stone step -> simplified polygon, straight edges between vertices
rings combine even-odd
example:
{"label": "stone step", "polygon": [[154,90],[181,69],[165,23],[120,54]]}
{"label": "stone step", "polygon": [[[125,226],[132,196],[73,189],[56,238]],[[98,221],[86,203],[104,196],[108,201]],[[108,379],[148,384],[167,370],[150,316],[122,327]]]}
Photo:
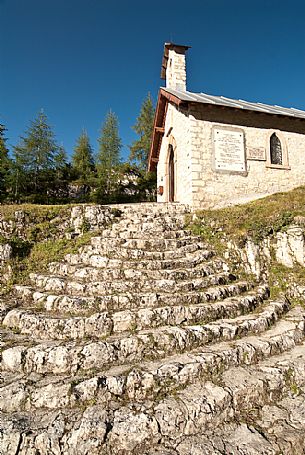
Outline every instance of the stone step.
{"label": "stone step", "polygon": [[117,311],[129,309],[154,308],[163,305],[167,306],[176,305],[184,305],[199,304],[205,302],[222,300],[229,297],[238,295],[251,289],[253,286],[248,282],[243,281],[226,284],[221,280],[223,282],[215,287],[210,287],[203,291],[173,293],[175,294],[149,292],[147,293],[130,293],[118,295],[114,294],[101,297],[75,296],[70,296],[63,294],[57,294],[37,291],[29,286],[15,286],[15,290],[26,307],[33,302],[40,308],[47,311],[80,315],[86,315],[89,313],[100,311]]}
{"label": "stone step", "polygon": [[16,297],[8,296],[7,297],[1,296],[0,299],[0,324],[1,324],[7,313],[18,305],[18,301],[17,301]]}
{"label": "stone step", "polygon": [[149,203],[149,206],[145,207],[145,203],[138,204],[133,204],[128,206],[124,205],[109,206],[112,212],[115,208],[117,213],[118,209],[120,213],[119,219],[124,219],[137,220],[138,218],[151,220],[156,218],[159,219],[174,219],[180,218],[184,219],[186,214],[190,214],[193,210],[189,207],[180,205],[181,206],[177,206],[176,204],[164,206],[158,202],[154,207],[153,203]]}
{"label": "stone step", "polygon": [[[109,268],[107,269],[117,268],[147,270],[158,270],[158,271],[170,269],[192,268],[214,257],[214,252],[210,250],[198,250],[192,253],[186,253],[183,257],[174,259],[132,259],[126,258],[116,259],[98,254],[88,253],[69,255],[67,255],[67,259],[59,264],[67,264],[67,270],[75,270],[80,264],[100,268]],[[58,263],[58,262],[49,263],[49,270],[53,271]]]}
{"label": "stone step", "polygon": [[172,249],[159,251],[154,250],[150,251],[144,249],[127,247],[122,245],[119,245],[116,239],[113,241],[109,239],[102,246],[90,245],[86,245],[80,248],[78,253],[65,255],[65,261],[73,264],[77,264],[87,260],[92,256],[102,256],[114,261],[125,260],[149,260],[154,261],[182,259],[188,254],[207,249],[206,243],[200,242],[191,243],[176,249]]}
{"label": "stone step", "polygon": [[123,208],[118,206],[116,208],[116,214],[119,215],[115,217],[118,222],[120,221],[127,220],[137,222],[139,219],[145,222],[146,221],[158,220],[165,221],[185,220],[185,215],[190,214],[190,210],[185,208],[176,210],[178,209],[156,207],[152,209],[147,210],[143,210],[143,206],[139,205],[132,207],[127,207]]}
{"label": "stone step", "polygon": [[[18,330],[7,329],[3,326],[1,324],[0,331],[0,350],[5,349],[9,347],[17,346],[22,345],[30,345],[30,341],[28,335],[24,335],[20,334]],[[0,375],[0,383],[1,381],[1,373]]]}
{"label": "stone step", "polygon": [[[100,439],[100,450],[111,452],[136,454],[140,445],[142,453],[156,453],[150,450],[158,445],[175,449],[185,442],[185,436],[194,436],[209,432],[212,436],[217,429],[227,422],[251,421],[251,415],[258,416],[261,409],[275,405],[278,401],[294,396],[298,402],[298,409],[303,415],[304,409],[301,404],[304,399],[305,367],[305,348],[304,344],[295,348],[291,352],[263,362],[257,365],[230,369],[221,376],[221,384],[216,384],[211,381],[203,384],[198,382],[188,386],[183,390],[177,390],[175,394],[164,398],[158,402],[154,403],[149,402],[138,407],[124,405],[115,411],[110,424],[108,416],[104,415],[104,423],[108,423],[110,430],[107,435],[106,442]],[[294,421],[299,423],[299,428],[304,430],[304,416],[295,419],[292,414],[289,420],[293,426]],[[274,449],[258,453],[280,454],[275,444]],[[237,453],[242,454],[254,453],[247,450],[247,440],[243,451]],[[103,408],[97,405],[93,408],[96,413]],[[227,447],[223,447],[223,454],[236,453],[227,451]],[[264,448],[267,442],[262,438]],[[298,393],[302,395],[298,401]],[[196,453],[210,453],[205,451]]]}
{"label": "stone step", "polygon": [[223,271],[229,271],[223,260],[219,259],[213,259],[213,261],[207,261],[190,268],[166,269],[156,270],[132,268],[123,268],[116,267],[112,268],[104,267],[85,266],[81,264],[76,266],[68,263],[53,263],[49,264],[49,271],[52,275],[64,277],[67,276],[73,279],[84,281],[128,280],[132,279],[134,283],[139,282],[141,283],[145,280],[188,280],[208,276]]}
{"label": "stone step", "polygon": [[183,240],[190,237],[194,238],[194,240],[200,240],[200,238],[193,236],[189,230],[181,229],[181,226],[176,226],[174,223],[161,225],[157,223],[143,223],[139,222],[139,224],[125,222],[124,224],[120,223],[114,224],[108,229],[104,229],[100,234],[101,239],[122,239],[131,240],[135,239],[139,241],[143,241],[156,242],[157,239],[162,240]]}
{"label": "stone step", "polygon": [[142,217],[147,216],[151,218],[159,218],[163,216],[167,217],[171,217],[174,215],[183,215],[187,214],[191,212],[191,208],[186,205],[178,203],[158,203],[151,202],[147,203],[143,203],[121,204],[111,204],[106,206],[113,210],[115,209],[120,211],[124,217],[128,218],[130,216],[132,220],[136,217]]}
{"label": "stone step", "polygon": [[184,248],[190,245],[194,245],[198,242],[199,246],[203,243],[201,237],[197,236],[187,236],[179,239],[173,238],[169,238],[165,239],[158,236],[154,237],[140,238],[118,238],[116,234],[114,233],[113,237],[102,237],[100,236],[91,238],[91,245],[95,247],[99,251],[103,251],[103,248],[109,248],[109,245],[113,247],[117,247],[129,249],[136,249],[148,251],[157,251],[162,252],[168,250],[174,250]]}
{"label": "stone step", "polygon": [[83,206],[73,207],[74,215],[78,217],[84,216],[86,220],[89,217],[107,214],[110,214],[115,220],[117,222],[121,220],[136,220],[140,217],[143,221],[157,219],[161,221],[164,219],[184,219],[185,215],[192,212],[191,208],[182,204],[176,203],[165,204],[149,202],[149,203],[114,204],[106,205]]}
{"label": "stone step", "polygon": [[259,336],[248,336],[234,342],[224,342],[216,345],[195,350],[185,354],[176,355],[154,362],[143,362],[132,367],[128,366],[114,367],[107,371],[81,373],[75,373],[73,377],[52,375],[46,377],[38,374],[30,376],[18,373],[2,372],[2,377],[5,385],[0,386],[0,411],[7,412],[20,411],[24,406],[24,409],[42,408],[53,409],[83,405],[93,400],[103,403],[119,399],[125,402],[130,401],[158,400],[160,396],[172,393],[178,388],[199,380],[203,381],[214,380],[230,368],[246,365],[254,365],[268,358],[272,361],[272,357],[294,349],[298,344],[303,342],[305,334],[304,312],[300,307],[291,311],[271,329]]}
{"label": "stone step", "polygon": [[134,293],[139,292],[151,292],[152,288],[156,292],[161,292],[176,293],[201,290],[207,287],[219,284],[224,284],[237,278],[229,272],[221,272],[197,278],[177,281],[174,279],[153,279],[141,281],[136,281],[132,278],[121,281],[95,281],[85,282],[79,278],[74,280],[65,277],[32,273],[29,276],[34,286],[42,290],[65,293],[69,295],[98,296],[104,296],[112,293],[119,294],[130,292]]}
{"label": "stone step", "polygon": [[163,238],[177,238],[192,235],[191,231],[185,227],[184,217],[177,219],[163,217],[161,221],[158,218],[152,219],[139,217],[139,218],[131,220],[129,219],[122,219],[115,223],[109,228],[102,231],[100,235],[103,237],[108,237],[108,233],[111,231],[110,237],[113,237],[113,233],[117,233],[117,237],[125,238],[125,235],[120,235],[123,233],[130,233],[126,238],[132,237],[132,232],[136,238],[138,235],[140,238],[145,237],[157,237],[159,236]]}
{"label": "stone step", "polygon": [[202,455],[225,455],[229,454],[240,455],[259,455],[263,454],[274,455],[304,455],[304,419],[303,414],[304,410],[305,390],[304,386],[298,386],[298,395],[287,392],[282,399],[259,407],[259,415],[255,416],[252,411],[246,419],[244,415],[240,421],[225,423],[214,429],[201,431],[191,436],[186,436],[173,450],[159,444],[144,451],[142,455]]}
{"label": "stone step", "polygon": [[[66,255],[66,262],[50,265],[51,275],[32,274],[34,286],[17,286],[13,302],[0,307],[0,455],[86,455],[141,455],[262,454],[301,454],[304,449],[305,345],[304,309],[291,307],[288,301],[263,301],[269,297],[267,285],[255,288],[249,283],[237,282],[224,262],[213,256],[209,246],[198,237],[190,234],[185,226],[185,215],[190,212],[188,207],[172,204],[127,204],[104,207],[73,207],[75,232],[81,232],[81,222],[87,220],[97,232],[91,243],[80,248],[77,254]],[[283,416],[279,426],[277,414]],[[109,221],[108,229],[102,228]]]}
{"label": "stone step", "polygon": [[[305,347],[303,343],[289,351],[253,365],[235,367],[220,373],[214,380],[198,380],[181,390],[179,388],[155,401],[133,402],[129,404],[125,400],[107,412],[104,401],[99,401],[91,390],[99,387],[101,393],[111,384],[88,382],[84,388],[75,382],[72,387],[72,395],[69,399],[68,387],[57,388],[59,393],[54,396],[52,384],[34,388],[20,380],[20,387],[13,392],[16,383],[4,391],[6,396],[12,395],[13,400],[0,400],[0,405],[11,406],[11,410],[0,414],[1,437],[0,446],[3,454],[30,453],[29,448],[46,454],[60,447],[59,453],[69,453],[82,454],[126,454],[137,455],[141,446],[141,453],[148,455],[165,454],[185,455],[192,454],[227,454],[233,444],[239,444],[240,451],[229,452],[239,454],[301,454],[304,447],[304,417]],[[237,437],[236,430],[246,424],[252,436],[263,435],[262,439],[254,440],[255,444],[260,443],[255,453],[252,439],[242,440],[246,436],[244,431]],[[84,405],[73,409],[65,409],[74,398],[80,403],[84,397]],[[232,441],[232,431],[226,431],[231,425],[236,427]],[[281,422],[288,433],[283,437]],[[207,451],[209,447],[220,448],[213,452]],[[59,414],[56,408],[61,406],[65,407]],[[228,440],[228,446],[220,444]],[[192,451],[196,447],[203,451]],[[274,434],[282,437],[273,439]]]}
{"label": "stone step", "polygon": [[273,325],[289,308],[288,301],[270,302],[262,307],[259,312],[242,316],[232,319],[224,319],[207,324],[179,327],[161,327],[150,330],[143,330],[133,335],[126,336],[122,335],[109,337],[106,341],[90,341],[66,342],[62,344],[57,341],[51,341],[38,344],[29,340],[29,345],[18,345],[2,350],[1,369],[10,371],[32,373],[32,372],[61,374],[74,373],[80,369],[87,370],[98,367],[102,368],[108,366],[141,361],[145,359],[157,359],[175,353],[188,351],[209,343],[232,340],[253,333],[263,332]]}
{"label": "stone step", "polygon": [[227,298],[223,302],[208,304],[166,306],[149,309],[118,311],[111,314],[107,312],[97,313],[87,317],[68,317],[52,316],[42,313],[34,313],[30,310],[16,308],[8,312],[3,321],[3,326],[28,335],[37,340],[50,339],[64,340],[71,339],[81,339],[90,337],[101,338],[122,332],[127,332],[131,333],[145,329],[154,328],[165,325],[180,326],[211,322],[217,319],[232,318],[251,312],[269,297],[269,289],[264,286],[241,297]]}

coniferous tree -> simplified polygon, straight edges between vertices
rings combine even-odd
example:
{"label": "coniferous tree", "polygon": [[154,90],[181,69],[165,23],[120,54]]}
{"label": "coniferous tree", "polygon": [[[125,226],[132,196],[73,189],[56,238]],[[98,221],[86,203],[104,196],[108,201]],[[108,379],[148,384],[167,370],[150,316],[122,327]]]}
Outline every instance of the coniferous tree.
{"label": "coniferous tree", "polygon": [[13,198],[16,203],[20,202],[20,198],[27,193],[27,183],[29,179],[27,176],[25,171],[23,167],[23,163],[19,156],[18,151],[14,147],[13,154],[12,166],[11,179],[11,191]]}
{"label": "coniferous tree", "polygon": [[56,198],[64,196],[62,195],[67,195],[68,191],[67,185],[71,179],[71,166],[68,162],[67,155],[63,145],[58,146],[58,152],[55,157],[54,162],[55,160],[55,168],[54,175],[55,173],[53,193]]}
{"label": "coniferous tree", "polygon": [[6,145],[6,139],[4,135],[6,128],[0,124],[0,200],[4,200],[9,189],[9,184],[10,172],[12,167],[12,163],[9,157],[8,153],[9,153],[8,149]]}
{"label": "coniferous tree", "polygon": [[[58,161],[62,152],[56,143],[54,134],[47,121],[47,117],[42,110],[31,124],[27,131],[26,135],[22,137],[20,143],[14,148],[14,152],[16,164],[16,176],[18,176],[16,184],[16,196],[21,191],[29,194],[46,195],[48,191],[48,187],[53,183],[55,176],[56,169],[58,165]],[[22,175],[22,185],[20,178]]]}
{"label": "coniferous tree", "polygon": [[149,151],[150,151],[151,142],[153,130],[154,120],[155,111],[150,93],[148,93],[147,97],[142,104],[140,112],[135,124],[132,128],[138,134],[139,138],[133,142],[130,147],[130,153],[129,160],[136,163],[140,170],[145,171],[147,168]]}
{"label": "coniferous tree", "polygon": [[99,144],[99,151],[97,157],[97,167],[99,183],[99,192],[101,196],[109,195],[115,191],[117,176],[116,174],[117,168],[120,162],[120,153],[122,146],[121,140],[119,136],[118,124],[118,120],[115,114],[111,110],[107,115],[104,123],[101,129],[101,135],[98,140]]}
{"label": "coniferous tree", "polygon": [[94,161],[92,149],[90,143],[89,137],[86,131],[83,130],[77,141],[72,158],[72,165],[75,171],[77,178],[83,183],[88,183],[93,175],[94,169]]}
{"label": "coniferous tree", "polygon": [[60,176],[64,171],[66,168],[68,164],[66,151],[65,150],[63,146],[62,145],[58,147],[58,151],[54,158],[55,168],[57,176]]}

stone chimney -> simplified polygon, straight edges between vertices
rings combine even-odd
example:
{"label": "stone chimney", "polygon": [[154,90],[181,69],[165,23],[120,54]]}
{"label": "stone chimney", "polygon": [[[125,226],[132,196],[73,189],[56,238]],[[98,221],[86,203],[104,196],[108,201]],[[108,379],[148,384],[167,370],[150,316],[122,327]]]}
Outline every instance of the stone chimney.
{"label": "stone chimney", "polygon": [[172,43],[165,43],[164,47],[164,51],[162,63],[161,74],[161,78],[166,80],[166,88],[170,88],[175,90],[186,91],[186,60],[185,55],[190,46],[179,45]]}

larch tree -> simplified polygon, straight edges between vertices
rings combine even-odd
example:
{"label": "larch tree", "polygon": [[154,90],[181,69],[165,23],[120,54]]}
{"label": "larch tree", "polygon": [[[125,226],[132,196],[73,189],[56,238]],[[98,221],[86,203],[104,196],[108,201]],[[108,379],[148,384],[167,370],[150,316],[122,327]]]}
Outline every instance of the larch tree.
{"label": "larch tree", "polygon": [[54,162],[55,160],[55,189],[67,184],[69,179],[70,179],[71,170],[71,166],[68,162],[67,154],[62,144],[58,148],[58,152],[55,157]]}
{"label": "larch tree", "polygon": [[9,177],[12,165],[12,163],[9,157],[9,152],[6,143],[5,133],[6,129],[4,125],[0,124],[0,200],[3,200],[7,194],[9,182]]}
{"label": "larch tree", "polygon": [[89,136],[85,130],[83,130],[77,141],[72,158],[72,165],[78,179],[83,183],[87,183],[90,179],[93,173],[95,168],[92,148],[90,144]]}
{"label": "larch tree", "polygon": [[99,151],[97,155],[97,169],[99,182],[100,194],[108,195],[112,193],[116,185],[116,171],[120,161],[120,155],[122,144],[119,134],[119,129],[117,116],[111,111],[109,111],[102,126],[100,138],[98,139],[99,145]]}
{"label": "larch tree", "polygon": [[145,171],[147,168],[148,161],[148,157],[150,149],[152,136],[154,123],[154,119],[155,111],[150,93],[148,93],[147,97],[143,102],[141,108],[139,116],[137,118],[135,125],[132,127],[139,137],[129,146],[130,150],[129,160],[137,165],[140,170]]}
{"label": "larch tree", "polygon": [[68,163],[67,154],[63,145],[61,145],[58,147],[58,151],[54,158],[55,168],[58,172],[59,172],[65,169]]}
{"label": "larch tree", "polygon": [[47,121],[47,117],[42,110],[31,124],[27,131],[25,136],[21,138],[20,142],[14,149],[15,160],[19,169],[18,174],[25,176],[24,188],[27,193],[43,194],[47,194],[48,187],[55,178],[55,172],[58,165],[58,161],[62,152],[56,143],[54,134]]}

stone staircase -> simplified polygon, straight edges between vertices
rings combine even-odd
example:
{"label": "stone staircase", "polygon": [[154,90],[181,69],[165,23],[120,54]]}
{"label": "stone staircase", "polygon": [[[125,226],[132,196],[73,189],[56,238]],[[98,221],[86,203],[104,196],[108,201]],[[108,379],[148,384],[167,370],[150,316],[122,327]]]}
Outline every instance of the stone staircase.
{"label": "stone staircase", "polygon": [[0,303],[1,332],[0,393],[0,455],[144,454],[148,455],[255,454],[305,454],[305,393],[305,311],[300,307],[294,307],[284,298],[274,301],[270,300],[268,285],[242,280],[233,274],[223,259],[216,256],[209,246],[184,228],[187,207],[176,205],[137,204],[117,207],[121,212],[118,221],[95,237],[75,254],[68,254],[61,263],[50,263],[48,273],[31,273],[31,286],[16,286],[14,296]]}

